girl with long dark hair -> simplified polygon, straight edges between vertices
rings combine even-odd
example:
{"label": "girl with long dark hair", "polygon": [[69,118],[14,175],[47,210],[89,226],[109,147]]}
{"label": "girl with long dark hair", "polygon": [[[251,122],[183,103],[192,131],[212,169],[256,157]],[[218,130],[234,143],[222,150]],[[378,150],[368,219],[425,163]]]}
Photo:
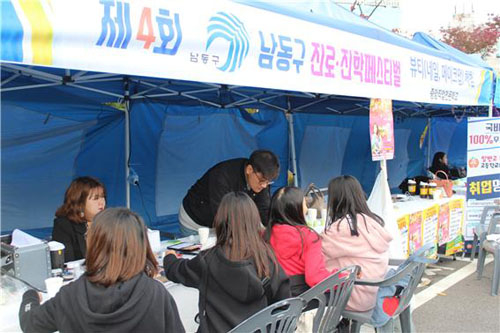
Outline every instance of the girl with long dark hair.
{"label": "girl with long dark hair", "polygon": [[251,198],[244,192],[230,192],[223,197],[214,219],[214,223],[217,239],[216,245],[212,248],[202,252],[192,259],[178,259],[174,251],[167,251],[164,260],[164,267],[167,279],[191,287],[199,289],[200,295],[200,324],[199,331],[222,332],[228,331],[250,316],[272,303],[290,297],[289,279],[279,265],[271,248],[264,240],[261,235],[261,221],[257,207]]}
{"label": "girl with long dark hair", "polygon": [[306,225],[305,216],[307,209],[303,193],[299,188],[293,187],[283,187],[276,191],[272,198],[269,223],[266,230],[266,238],[274,249],[277,259],[290,279],[292,296],[298,296],[324,279],[338,270],[335,267],[331,272],[325,268],[325,263],[323,255],[321,251],[321,240],[318,234]]}
{"label": "girl with long dark hair", "polygon": [[[385,230],[383,219],[371,211],[368,207],[365,194],[356,178],[347,175],[334,178],[330,181],[328,189],[328,213],[329,217],[325,230],[322,234],[322,249],[325,257],[327,269],[352,265],[359,265],[364,279],[380,279],[384,277],[387,270],[389,257],[388,250],[392,236]],[[375,307],[375,299],[377,291],[377,287],[361,286],[356,285],[347,306],[347,310],[358,311],[367,311]]]}

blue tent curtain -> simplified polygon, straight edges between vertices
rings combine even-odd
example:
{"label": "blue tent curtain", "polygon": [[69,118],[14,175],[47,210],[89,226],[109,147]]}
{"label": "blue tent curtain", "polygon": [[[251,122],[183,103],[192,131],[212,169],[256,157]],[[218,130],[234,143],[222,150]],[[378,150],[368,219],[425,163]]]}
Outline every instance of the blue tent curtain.
{"label": "blue tent curtain", "polygon": [[133,104],[131,115],[131,165],[139,176],[139,187],[131,188],[132,208],[148,220],[151,216],[151,225],[176,232],[177,226],[177,215],[180,204],[190,186],[212,166],[221,161],[232,158],[248,157],[254,149],[268,149],[276,153],[280,158],[281,172],[274,185],[275,188],[286,184],[286,171],[288,167],[288,134],[286,118],[282,112],[262,109],[252,114],[243,109],[218,109],[204,106],[187,107],[151,102]]}
{"label": "blue tent curtain", "polygon": [[91,175],[99,178],[108,188],[108,205],[123,205],[125,187],[123,161],[124,157],[123,144],[123,112],[106,107],[86,93],[82,95],[77,91],[64,87],[30,91],[30,99],[25,98],[26,92],[13,92],[2,95],[2,110],[1,114],[2,136],[1,144],[2,154],[2,199],[1,203],[2,231],[8,231],[15,228],[34,229],[52,227],[55,210],[62,204],[65,190],[74,177],[86,175]]}
{"label": "blue tent curtain", "polygon": [[[312,182],[321,187],[326,187],[330,179],[336,176],[347,174],[355,176],[360,182],[366,193],[370,193],[378,171],[378,162],[372,162],[371,157],[369,131],[369,118],[365,116],[347,116],[304,114],[294,114],[295,143],[297,152],[298,174],[302,188]],[[388,162],[389,185],[393,191],[398,191],[397,187],[405,177],[422,174],[425,160],[425,148],[420,148],[419,143],[420,136],[427,124],[427,120],[415,118],[397,121],[394,125],[395,139],[395,159]]]}

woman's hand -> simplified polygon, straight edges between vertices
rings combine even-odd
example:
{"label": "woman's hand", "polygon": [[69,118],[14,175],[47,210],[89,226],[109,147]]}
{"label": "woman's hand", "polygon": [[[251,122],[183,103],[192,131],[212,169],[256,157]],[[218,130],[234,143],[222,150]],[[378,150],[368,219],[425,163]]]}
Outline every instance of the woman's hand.
{"label": "woman's hand", "polygon": [[179,258],[182,256],[175,251],[173,250],[168,250],[164,253],[164,257],[166,257],[168,255],[174,255],[178,258]]}

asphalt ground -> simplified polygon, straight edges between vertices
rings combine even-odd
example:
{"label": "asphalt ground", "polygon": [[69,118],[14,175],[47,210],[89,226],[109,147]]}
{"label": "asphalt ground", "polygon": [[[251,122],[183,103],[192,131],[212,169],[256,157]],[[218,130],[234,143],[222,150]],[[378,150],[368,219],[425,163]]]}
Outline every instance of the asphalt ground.
{"label": "asphalt ground", "polygon": [[[441,257],[438,262],[427,266],[421,283],[417,289],[411,304],[413,310],[412,315],[415,332],[419,333],[478,332],[500,332],[500,296],[490,296],[493,268],[492,257],[488,255],[482,279],[478,281],[476,271],[477,259],[471,263],[470,258],[463,258],[459,256],[454,261],[452,257]],[[363,325],[361,329],[362,333],[372,332],[376,331],[371,326]],[[398,319],[396,321],[394,331],[401,332]]]}
{"label": "asphalt ground", "polygon": [[[432,271],[434,267],[430,267],[431,271],[437,274],[432,276],[424,275],[432,280],[427,287],[417,289],[416,300],[423,294],[430,294],[431,299],[417,304],[418,308],[413,311],[413,320],[416,332],[447,332],[500,332],[500,296],[490,296],[493,271],[493,263],[486,264],[482,279],[478,280],[475,271],[477,260],[471,263],[467,257],[464,261],[445,260],[435,265],[439,267],[453,268],[453,270]],[[451,282],[447,284],[445,279],[453,279],[452,274],[466,276],[461,280],[455,283]],[[432,287],[439,284],[443,282],[439,289],[433,290]]]}

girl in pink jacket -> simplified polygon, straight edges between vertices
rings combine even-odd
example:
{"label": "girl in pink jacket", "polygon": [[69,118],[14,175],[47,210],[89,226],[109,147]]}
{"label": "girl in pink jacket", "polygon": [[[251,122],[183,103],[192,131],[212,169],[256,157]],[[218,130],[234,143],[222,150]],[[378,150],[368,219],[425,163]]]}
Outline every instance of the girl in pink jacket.
{"label": "girl in pink jacket", "polygon": [[[321,235],[322,239],[322,251],[325,257],[327,269],[335,267],[345,267],[351,265],[360,265],[362,279],[381,279],[385,276],[388,266],[388,255],[389,243],[393,237],[384,229],[384,220],[369,210],[365,195],[357,179],[351,176],[340,176],[330,181],[328,189],[328,209],[329,217],[325,230]],[[355,285],[346,309],[353,311],[367,311],[375,307],[377,287]]]}

